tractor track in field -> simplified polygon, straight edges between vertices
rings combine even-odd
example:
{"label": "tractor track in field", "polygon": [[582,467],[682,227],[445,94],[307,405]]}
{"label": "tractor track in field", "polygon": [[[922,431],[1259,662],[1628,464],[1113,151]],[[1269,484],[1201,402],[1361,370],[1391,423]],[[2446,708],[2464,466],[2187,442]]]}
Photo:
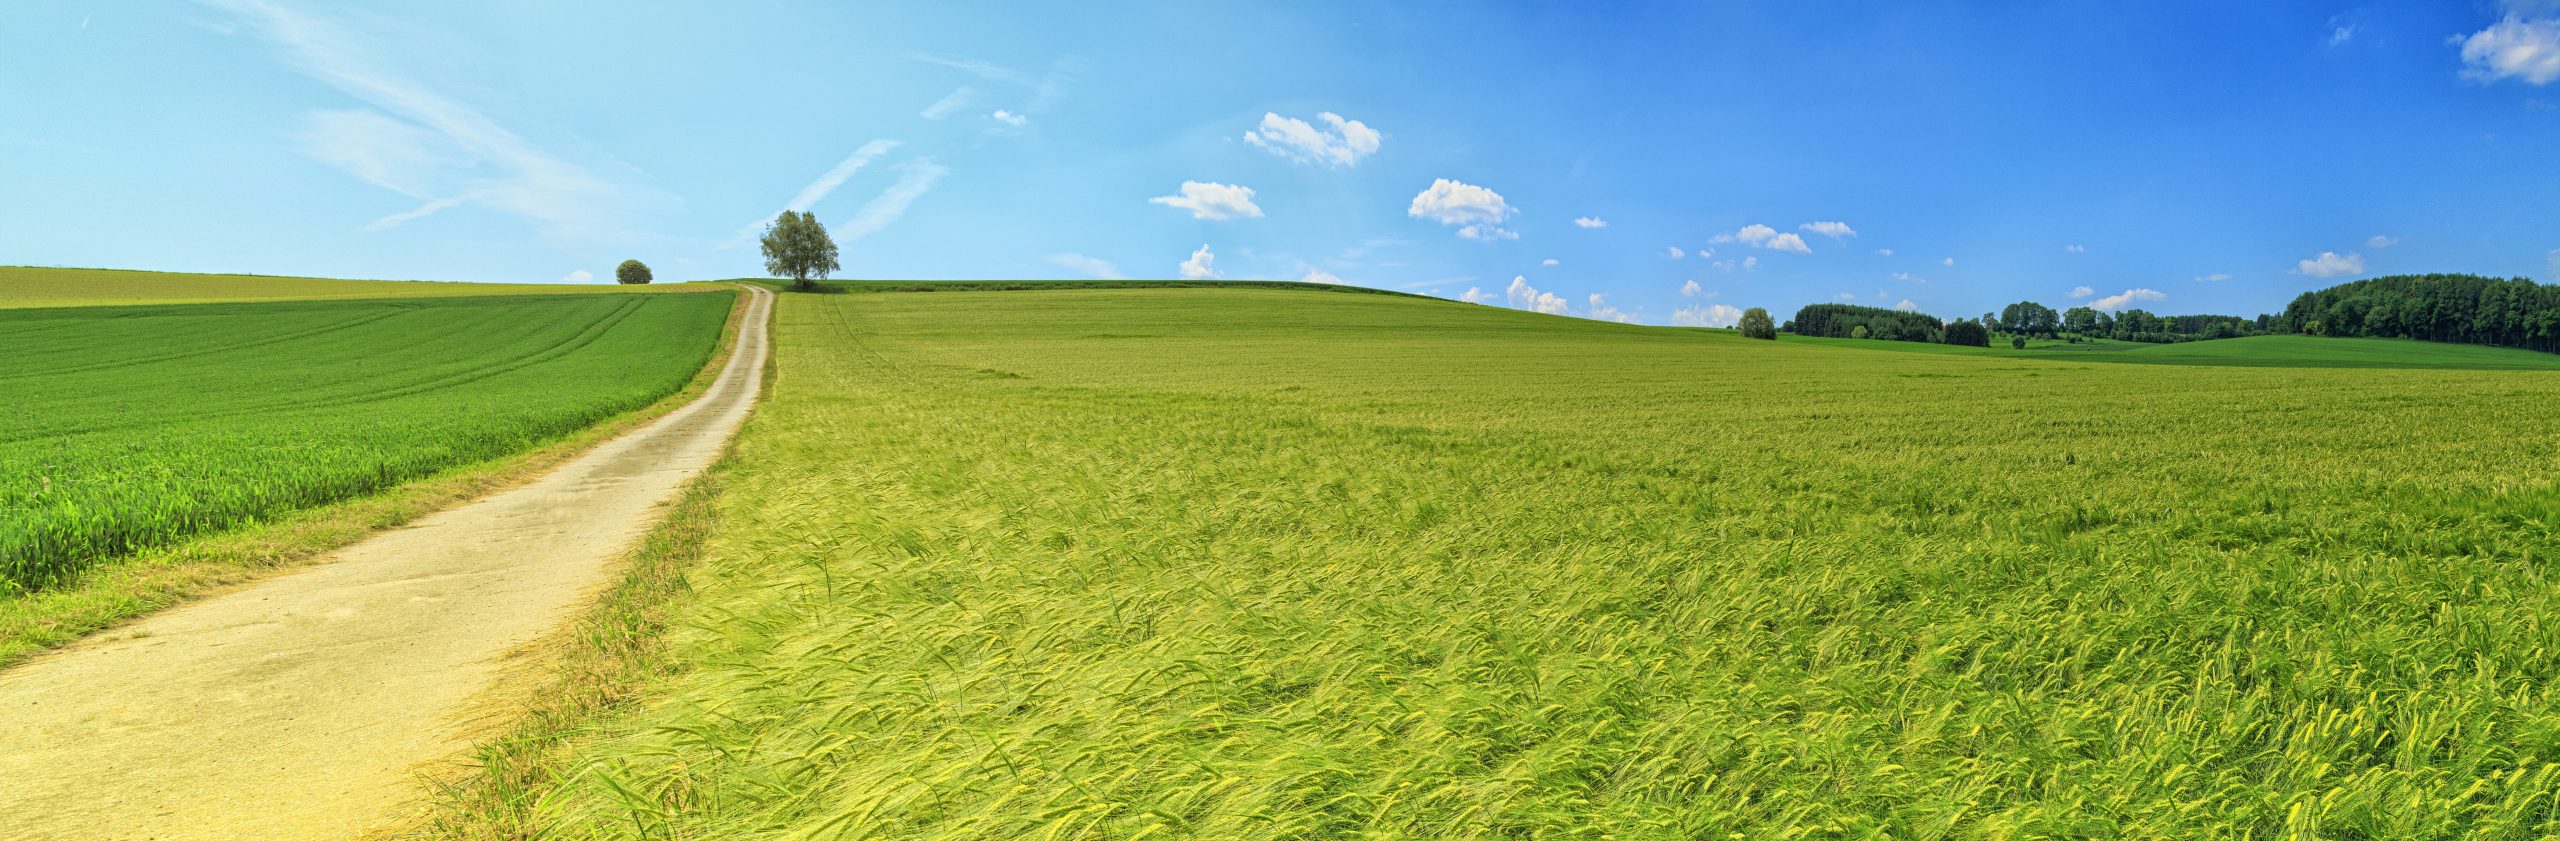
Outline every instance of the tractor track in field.
{"label": "tractor track in field", "polygon": [[755,402],[768,350],[772,292],[752,288],[734,350],[711,386],[697,399],[532,481],[344,547],[312,567],[162,612],[0,672],[0,839],[350,839],[385,828],[422,794],[427,772],[461,757],[489,723],[470,719],[507,670],[506,656],[558,629],[610,574],[686,481],[715,460]]}

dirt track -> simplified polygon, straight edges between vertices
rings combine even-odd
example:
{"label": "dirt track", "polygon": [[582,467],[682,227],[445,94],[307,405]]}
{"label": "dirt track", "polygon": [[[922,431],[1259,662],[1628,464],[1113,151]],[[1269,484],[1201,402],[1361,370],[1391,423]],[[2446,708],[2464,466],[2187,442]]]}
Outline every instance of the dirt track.
{"label": "dirt track", "polygon": [[558,627],[609,575],[684,482],[713,461],[752,407],[766,355],[771,293],[754,290],[732,357],[703,397],[638,430],[605,443],[536,481],[368,538],[311,568],[167,611],[0,673],[0,838],[123,839],[313,839],[358,837],[418,796],[421,764],[455,756],[471,745],[462,717],[502,673],[501,656]]}

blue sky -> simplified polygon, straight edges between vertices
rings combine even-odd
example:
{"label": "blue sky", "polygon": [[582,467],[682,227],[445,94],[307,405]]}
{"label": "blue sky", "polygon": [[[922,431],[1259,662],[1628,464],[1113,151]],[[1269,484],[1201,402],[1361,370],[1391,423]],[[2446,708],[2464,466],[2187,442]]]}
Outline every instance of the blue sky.
{"label": "blue sky", "polygon": [[2247,315],[2277,310],[2298,291],[2377,273],[2457,271],[2553,280],[2560,249],[2560,2],[2337,3],[1661,4],[837,4],[135,2],[33,0],[0,12],[0,264],[494,281],[604,279],[623,257],[645,259],[667,280],[762,274],[749,230],[787,205],[810,208],[842,241],[844,277],[928,278],[1128,276],[1323,279],[1647,323],[1725,323],[1739,308],[1843,300],[1968,316],[2017,300]]}

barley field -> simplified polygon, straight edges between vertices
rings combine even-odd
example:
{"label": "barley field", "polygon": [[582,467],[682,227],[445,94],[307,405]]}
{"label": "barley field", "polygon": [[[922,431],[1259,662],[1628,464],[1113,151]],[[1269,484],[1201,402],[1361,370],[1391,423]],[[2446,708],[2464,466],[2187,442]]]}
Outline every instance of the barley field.
{"label": "barley field", "polygon": [[633,705],[546,748],[558,773],[515,797],[528,823],[564,836],[650,838],[2531,838],[2560,832],[2560,592],[2544,572],[2560,552],[2560,376],[2538,372],[2099,364],[2068,359],[1916,354],[1579,321],[1438,301],[1286,291],[1168,289],[785,296],[773,389],[715,481],[714,524],[662,676]]}
{"label": "barley field", "polygon": [[455,465],[511,453],[662,398],[688,382],[712,352],[734,296],[728,294],[448,298],[0,310],[0,440],[0,596],[53,587],[114,556],[309,506],[360,496]]}

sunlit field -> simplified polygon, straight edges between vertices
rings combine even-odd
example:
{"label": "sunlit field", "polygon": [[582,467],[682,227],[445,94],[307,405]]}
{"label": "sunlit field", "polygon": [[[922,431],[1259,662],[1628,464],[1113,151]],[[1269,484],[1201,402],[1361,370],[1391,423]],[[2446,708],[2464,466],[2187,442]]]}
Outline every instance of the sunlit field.
{"label": "sunlit field", "polygon": [[676,665],[633,706],[554,749],[556,776],[520,796],[513,819],[605,837],[1824,838],[2534,837],[2560,831],[2559,595],[2543,571],[2560,550],[2560,376],[2544,372],[2107,364],[2067,357],[1913,354],[1571,320],[1440,301],[1311,292],[1172,289],[785,296],[772,390],[717,479],[708,549],[669,652]]}
{"label": "sunlit field", "polygon": [[734,295],[712,294],[392,299],[355,302],[213,303],[164,306],[0,310],[0,433],[0,597],[57,585],[104,560],[198,534],[381,490],[450,466],[510,454],[664,397],[691,379],[710,355]]}

